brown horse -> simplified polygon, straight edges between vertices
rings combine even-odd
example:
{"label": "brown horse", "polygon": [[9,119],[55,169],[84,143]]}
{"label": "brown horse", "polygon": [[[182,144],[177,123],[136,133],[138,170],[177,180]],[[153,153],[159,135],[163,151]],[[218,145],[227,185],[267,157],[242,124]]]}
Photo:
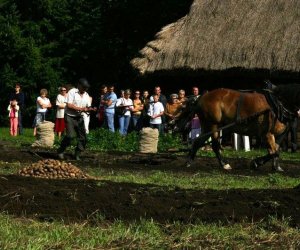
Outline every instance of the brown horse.
{"label": "brown horse", "polygon": [[[193,104],[187,103],[186,107],[182,112],[177,121],[177,128],[183,132],[186,123],[191,120],[194,114],[199,115],[201,126],[201,133],[199,137],[194,140],[189,155],[187,166],[191,166],[190,165],[200,147],[204,146],[208,138],[212,137],[212,148],[219,162],[220,166],[227,170],[232,168],[223,158],[221,154],[221,146],[219,142],[219,133],[220,129],[227,130],[240,134],[259,137],[265,139],[265,143],[268,151],[267,155],[254,159],[251,163],[252,167],[257,168],[272,159],[273,161],[273,170],[282,171],[279,165],[279,147],[276,143],[275,138],[283,137],[285,131],[288,123],[288,119],[283,119],[281,115],[278,115],[278,110],[274,111],[274,107],[268,102],[265,94],[256,92],[244,92],[228,89],[220,88],[207,93],[196,100]],[[290,96],[286,89],[278,86],[275,98],[275,106],[282,102],[278,101],[281,96],[288,99]],[[293,107],[289,107],[289,110],[294,110],[288,114],[296,115],[296,108],[294,103]],[[297,87],[300,93],[299,84]],[[300,98],[296,101],[300,102]]]}

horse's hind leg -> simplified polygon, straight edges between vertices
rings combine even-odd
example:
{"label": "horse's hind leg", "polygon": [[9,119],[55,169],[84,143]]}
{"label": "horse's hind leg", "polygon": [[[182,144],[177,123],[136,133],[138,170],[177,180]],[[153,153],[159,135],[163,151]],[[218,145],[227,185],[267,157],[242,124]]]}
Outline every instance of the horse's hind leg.
{"label": "horse's hind leg", "polygon": [[275,156],[273,159],[272,168],[274,171],[283,172],[284,170],[280,167],[279,160],[279,155]]}
{"label": "horse's hind leg", "polygon": [[269,133],[266,135],[268,146],[268,154],[260,157],[258,157],[251,162],[251,167],[255,169],[263,165],[267,162],[272,159],[273,160],[272,165],[272,169],[276,171],[283,171],[279,164],[279,147],[275,142],[275,138],[273,134]]}
{"label": "horse's hind leg", "polygon": [[273,154],[267,153],[269,154],[259,157],[258,157],[251,161],[251,167],[255,169],[256,169],[261,166],[263,165],[270,160],[276,158],[275,154]]}
{"label": "horse's hind leg", "polygon": [[272,169],[275,171],[283,172],[284,170],[280,167],[279,160],[279,153],[271,154],[270,153],[266,155],[261,157],[258,157],[251,162],[251,167],[255,169],[259,169],[257,168],[263,165],[267,162],[272,159]]}

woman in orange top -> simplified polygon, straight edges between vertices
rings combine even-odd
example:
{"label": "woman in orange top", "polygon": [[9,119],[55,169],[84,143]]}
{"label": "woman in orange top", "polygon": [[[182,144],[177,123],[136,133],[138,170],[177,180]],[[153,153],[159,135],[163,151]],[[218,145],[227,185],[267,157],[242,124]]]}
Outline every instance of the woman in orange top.
{"label": "woman in orange top", "polygon": [[170,97],[170,99],[166,106],[164,113],[166,115],[168,127],[168,130],[172,130],[172,128],[174,124],[175,118],[179,115],[181,108],[181,104],[178,100],[178,95],[176,94],[171,94]]}
{"label": "woman in orange top", "polygon": [[144,108],[144,106],[141,99],[140,98],[140,91],[138,90],[136,90],[134,96],[133,103],[132,118],[133,128],[136,132],[137,131],[141,130],[142,126],[142,112]]}

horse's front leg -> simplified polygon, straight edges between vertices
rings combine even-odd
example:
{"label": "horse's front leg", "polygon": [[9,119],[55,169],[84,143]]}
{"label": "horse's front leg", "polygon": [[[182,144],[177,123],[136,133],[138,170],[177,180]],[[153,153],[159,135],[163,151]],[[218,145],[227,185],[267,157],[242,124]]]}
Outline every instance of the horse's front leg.
{"label": "horse's front leg", "polygon": [[196,154],[200,147],[204,146],[206,141],[210,136],[208,134],[207,136],[205,132],[203,134],[201,133],[199,137],[198,137],[193,141],[191,150],[190,150],[186,164],[187,167],[190,167],[196,155]]}
{"label": "horse's front leg", "polygon": [[230,170],[232,169],[230,165],[225,161],[221,154],[221,145],[219,141],[219,137],[217,136],[213,136],[212,139],[212,148],[221,167],[225,170]]}

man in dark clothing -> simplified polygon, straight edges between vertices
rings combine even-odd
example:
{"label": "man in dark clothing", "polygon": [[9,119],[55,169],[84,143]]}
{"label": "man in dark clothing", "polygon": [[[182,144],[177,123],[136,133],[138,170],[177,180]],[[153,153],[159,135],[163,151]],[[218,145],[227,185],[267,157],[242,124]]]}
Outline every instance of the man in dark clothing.
{"label": "man in dark clothing", "polygon": [[68,146],[70,146],[73,138],[77,137],[77,145],[74,156],[76,160],[80,160],[80,153],[85,150],[86,144],[86,132],[82,112],[88,112],[96,110],[90,107],[90,95],[86,92],[90,86],[88,82],[85,78],[79,79],[77,88],[73,88],[68,92],[68,96],[66,102],[65,116],[66,130],[66,134],[63,139],[58,150],[58,158],[62,160],[64,159],[64,152]]}
{"label": "man in dark clothing", "polygon": [[[165,95],[161,94],[161,88],[158,86],[157,85],[154,89],[154,95],[157,95],[159,99],[157,100],[162,103],[164,108],[165,108],[167,103],[167,99]],[[151,96],[150,99],[150,101],[154,102],[153,101],[153,96]]]}
{"label": "man in dark clothing", "polygon": [[22,114],[24,110],[25,102],[25,96],[23,92],[21,92],[21,85],[18,83],[16,83],[15,88],[15,92],[11,93],[10,97],[10,101],[15,100],[18,102],[19,109],[18,116],[18,123],[19,135],[22,135],[23,133],[22,118]]}
{"label": "man in dark clothing", "polygon": [[198,87],[193,87],[192,90],[192,94],[193,95],[189,96],[189,101],[193,103],[195,103],[195,102],[198,98],[199,96],[200,98],[199,89]]}

